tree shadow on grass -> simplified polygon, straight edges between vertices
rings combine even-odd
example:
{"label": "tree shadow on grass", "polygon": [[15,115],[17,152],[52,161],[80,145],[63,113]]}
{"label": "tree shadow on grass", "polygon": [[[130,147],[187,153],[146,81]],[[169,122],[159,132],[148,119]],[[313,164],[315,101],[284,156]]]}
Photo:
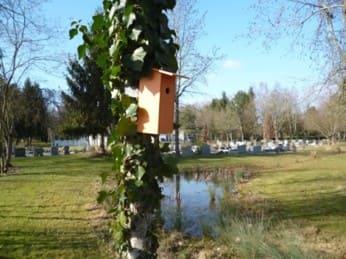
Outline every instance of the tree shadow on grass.
{"label": "tree shadow on grass", "polygon": [[88,232],[78,231],[65,231],[61,232],[53,231],[42,231],[4,230],[0,230],[0,256],[9,256],[17,252],[25,254],[32,251],[36,253],[42,251],[48,253],[53,250],[81,250],[92,251],[99,248],[98,240],[96,235],[92,235]]}
{"label": "tree shadow on grass", "polygon": [[229,199],[224,201],[220,218],[232,220],[238,219],[260,224],[262,222],[270,222],[268,230],[281,231],[289,233],[299,241],[298,245],[321,255],[321,258],[342,258],[346,253],[346,239],[344,235],[346,232],[346,222],[343,220],[346,219],[346,193],[342,190],[337,191],[332,190],[322,193],[317,193],[299,196],[293,194],[291,199],[286,191],[286,199],[256,197],[256,195],[249,194],[249,196],[238,199]]}
{"label": "tree shadow on grass", "polygon": [[325,193],[319,193],[318,195],[314,195],[306,194],[306,196],[299,199],[287,199],[283,201],[279,201],[276,199],[267,199],[266,202],[273,205],[268,207],[272,207],[272,211],[281,219],[309,219],[317,217],[336,216],[346,216],[346,193],[343,191],[332,191]]}

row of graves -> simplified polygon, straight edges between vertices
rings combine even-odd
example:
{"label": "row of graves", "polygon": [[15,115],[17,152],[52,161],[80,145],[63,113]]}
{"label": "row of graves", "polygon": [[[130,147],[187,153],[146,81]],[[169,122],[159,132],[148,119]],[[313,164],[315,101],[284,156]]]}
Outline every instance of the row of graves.
{"label": "row of graves", "polygon": [[271,153],[294,152],[298,150],[302,150],[308,147],[315,147],[322,146],[328,143],[324,140],[305,140],[299,139],[299,140],[263,141],[256,142],[246,141],[234,141],[226,143],[224,142],[218,141],[214,144],[204,144],[200,146],[185,145],[181,148],[181,152],[182,156],[191,156],[195,154],[205,155],[222,154],[254,154]]}
{"label": "row of graves", "polygon": [[68,155],[72,152],[70,152],[70,147],[68,146],[58,147],[60,146],[54,146],[49,148],[35,147],[15,147],[13,150],[12,154],[16,157],[36,157],[49,156]]}

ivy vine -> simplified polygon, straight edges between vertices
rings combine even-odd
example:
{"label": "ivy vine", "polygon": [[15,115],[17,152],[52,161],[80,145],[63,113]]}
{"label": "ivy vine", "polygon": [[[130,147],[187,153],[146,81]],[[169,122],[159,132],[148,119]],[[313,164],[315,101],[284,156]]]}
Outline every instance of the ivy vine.
{"label": "ivy vine", "polygon": [[[137,100],[127,95],[125,91],[126,87],[137,88],[140,78],[150,73],[154,67],[174,72],[177,70],[176,52],[178,47],[174,42],[175,32],[169,28],[166,11],[175,7],[175,0],[103,0],[103,10],[94,16],[90,28],[78,22],[72,22],[70,32],[70,38],[74,38],[77,34],[81,34],[84,42],[78,48],[79,59],[92,53],[103,72],[103,80],[105,85],[112,93],[113,98],[111,108],[117,122],[114,126],[108,143],[112,151],[114,163],[112,174],[102,174],[102,180],[104,184],[110,176],[115,182],[113,187],[101,191],[98,198],[98,202],[107,202],[111,205],[108,212],[114,216],[111,226],[111,231],[115,247],[121,255],[128,254],[135,248],[131,242],[132,233],[144,217],[155,214],[159,208],[162,195],[159,183],[163,178],[175,172],[174,167],[162,158],[161,154],[168,146],[160,146],[157,136],[136,133],[137,109]],[[156,257],[155,253],[158,243],[153,230],[149,229],[146,237],[150,242],[140,251],[135,251],[142,257]]]}

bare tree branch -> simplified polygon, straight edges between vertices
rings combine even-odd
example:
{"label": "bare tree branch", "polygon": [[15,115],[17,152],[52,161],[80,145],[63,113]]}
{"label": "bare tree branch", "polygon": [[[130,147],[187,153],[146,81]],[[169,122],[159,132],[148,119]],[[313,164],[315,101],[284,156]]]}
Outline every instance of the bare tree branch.
{"label": "bare tree branch", "polygon": [[346,9],[346,1],[342,0],[293,0],[285,1],[263,0],[257,0],[255,5],[251,6],[257,14],[250,28],[249,37],[258,40],[258,36],[264,39],[265,46],[269,46],[278,40],[287,36],[292,38],[292,48],[299,49],[303,55],[310,55],[313,65],[320,69],[322,77],[321,81],[326,83],[325,88],[329,85],[341,85],[346,77]]}
{"label": "bare tree branch", "polygon": [[50,40],[55,37],[54,31],[47,27],[47,24],[42,20],[42,16],[38,15],[37,11],[40,5],[44,1],[32,0],[0,0],[0,35],[1,39],[0,44],[0,114],[0,155],[1,159],[0,170],[1,172],[5,171],[9,161],[4,164],[4,155],[9,159],[11,150],[5,149],[10,146],[13,127],[13,117],[15,116],[11,109],[11,98],[10,89],[13,84],[18,84],[23,77],[30,69],[39,64],[49,64],[53,59],[49,50],[46,48]]}
{"label": "bare tree branch", "polygon": [[201,82],[205,82],[206,75],[216,61],[220,59],[221,57],[215,49],[209,54],[202,54],[198,48],[197,43],[204,34],[204,22],[206,13],[200,13],[198,9],[196,8],[197,0],[178,0],[175,9],[169,14],[172,28],[176,31],[176,42],[180,47],[177,54],[178,68],[178,74],[185,76],[189,78],[178,78],[176,93],[175,110],[175,122],[176,126],[175,135],[175,147],[176,153],[179,157],[179,125],[180,121],[179,116],[181,99],[185,93],[189,92],[191,93],[195,92],[194,88]]}

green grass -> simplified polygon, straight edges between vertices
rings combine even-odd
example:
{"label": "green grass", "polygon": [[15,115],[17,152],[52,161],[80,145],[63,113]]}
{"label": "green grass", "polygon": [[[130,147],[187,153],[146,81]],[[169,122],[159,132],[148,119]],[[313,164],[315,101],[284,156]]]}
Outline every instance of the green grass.
{"label": "green grass", "polygon": [[0,178],[0,257],[17,258],[84,258],[100,258],[106,248],[101,242],[105,224],[102,224],[103,212],[94,204],[97,191],[98,176],[102,171],[109,170],[111,164],[101,159],[91,159],[80,156],[53,157],[17,159],[13,161],[17,169],[16,174]]}
{"label": "green grass", "polygon": [[[14,159],[16,170],[14,174],[0,178],[0,258],[110,258],[107,244],[103,241],[107,226],[104,213],[95,203],[99,186],[100,174],[111,169],[111,162],[105,158],[91,158],[84,155]],[[199,157],[180,160],[179,167],[181,171],[196,168],[209,168],[228,167],[235,170],[249,170],[255,173],[252,179],[247,183],[240,184],[240,198],[236,201],[239,208],[254,211],[263,211],[272,219],[271,223],[301,236],[304,248],[331,256],[342,256],[346,254],[346,155],[320,151],[316,159],[306,153],[276,155]],[[180,250],[183,255],[188,250],[200,252],[202,244],[218,249],[219,244],[199,241],[187,240],[185,249]],[[186,248],[195,243],[198,243],[198,249]]]}
{"label": "green grass", "polygon": [[[271,220],[273,232],[275,232],[275,224],[281,228],[283,224],[287,230],[292,230],[294,235],[301,236],[302,240],[301,245],[302,249],[313,251],[323,255],[323,257],[339,258],[346,255],[346,154],[320,150],[317,153],[317,158],[313,158],[308,151],[294,154],[268,155],[247,156],[208,158],[184,159],[180,165],[181,170],[190,169],[196,166],[201,167],[226,167],[233,168],[235,172],[241,168],[254,172],[253,178],[247,183],[240,185],[240,198],[223,201],[227,210],[232,210],[229,217],[234,219],[236,211],[242,211],[245,216],[245,221],[248,215],[264,213]],[[240,217],[240,222],[244,219]]]}

